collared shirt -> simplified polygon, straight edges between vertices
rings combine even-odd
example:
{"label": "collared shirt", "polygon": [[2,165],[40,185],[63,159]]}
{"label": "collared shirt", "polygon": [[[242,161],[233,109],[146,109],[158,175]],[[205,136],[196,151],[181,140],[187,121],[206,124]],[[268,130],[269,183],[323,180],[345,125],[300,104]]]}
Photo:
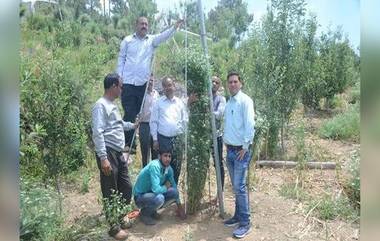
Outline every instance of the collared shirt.
{"label": "collared shirt", "polygon": [[230,97],[226,105],[224,116],[224,133],[223,138],[224,142],[228,145],[241,146],[247,150],[250,144],[252,144],[253,139],[255,130],[254,129],[254,108],[252,99],[247,95],[240,90],[236,95]]}
{"label": "collared shirt", "polygon": [[221,124],[225,108],[226,102],[226,101],[225,97],[218,94],[217,93],[214,97],[213,95],[213,112],[215,116],[217,132],[217,136],[222,136],[222,131]]}
{"label": "collared shirt", "polygon": [[159,93],[155,90],[153,88],[151,93],[149,93],[147,92],[141,114],[140,118],[140,122],[149,122],[150,120],[151,112],[153,108],[154,104],[155,104],[159,97]]}
{"label": "collared shirt", "polygon": [[117,151],[122,151],[125,145],[124,130],[129,130],[133,129],[134,124],[130,122],[124,122],[122,119],[118,109],[114,102],[109,100],[102,96],[94,105],[92,111],[92,138],[95,146],[95,150],[98,157],[102,160],[107,158],[106,146],[110,147]]}
{"label": "collared shirt", "polygon": [[[173,188],[177,188],[177,184],[175,183],[173,170],[171,166],[166,167],[162,165],[160,161],[157,159],[149,162],[140,172],[136,180],[136,182],[133,188],[133,194],[134,196],[147,193],[152,192],[156,194],[162,194],[167,192],[167,188],[165,184],[168,180]],[[179,202],[179,197],[176,201]]]}
{"label": "collared shirt", "polygon": [[145,84],[149,78],[151,73],[151,64],[155,48],[161,43],[165,41],[175,34],[175,28],[174,26],[156,35],[147,35],[142,39],[139,38],[136,33],[135,33],[124,38],[120,45],[120,49],[118,58],[117,73],[121,76],[123,80],[123,84],[129,84],[137,86],[141,86]]}
{"label": "collared shirt", "polygon": [[178,135],[184,133],[188,120],[188,116],[186,107],[182,100],[174,96],[172,99],[169,99],[165,96],[161,96],[153,107],[151,115],[150,124],[150,129],[153,140],[157,140],[158,133],[167,137],[173,137]]}

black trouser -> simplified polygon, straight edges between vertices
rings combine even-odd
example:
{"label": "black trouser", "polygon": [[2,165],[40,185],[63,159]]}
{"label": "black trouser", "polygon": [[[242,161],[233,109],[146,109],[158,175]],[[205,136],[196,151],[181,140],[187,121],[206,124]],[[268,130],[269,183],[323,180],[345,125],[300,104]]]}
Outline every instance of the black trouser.
{"label": "black trouser", "polygon": [[[101,169],[101,162],[100,158],[96,155],[97,164],[100,171],[100,181],[102,194],[103,198],[110,198],[113,190],[118,191],[116,192],[122,193],[122,196],[125,201],[125,205],[130,204],[132,193],[132,186],[128,172],[128,167],[126,162],[122,153],[114,150],[112,148],[106,147],[108,161],[109,161],[112,168],[112,173],[108,176],[104,175]],[[120,229],[120,225],[115,225],[111,227],[109,234],[113,237]]]}
{"label": "black trouser", "polygon": [[[219,161],[221,177],[222,190],[224,190],[224,186],[225,172],[223,162],[223,143],[222,136],[218,136],[217,139],[218,152],[219,156]],[[213,145],[211,146],[212,150],[212,154],[214,162],[214,166],[216,169],[216,162],[215,158]]]}
{"label": "black trouser", "polygon": [[142,158],[142,167],[146,166],[148,162],[148,159],[151,160],[158,158],[158,152],[153,150],[153,142],[152,137],[150,133],[150,129],[149,124],[148,122],[141,122],[139,128],[139,136],[140,146]]}
{"label": "black trouser", "polygon": [[178,186],[178,182],[181,170],[181,165],[183,156],[184,144],[181,136],[167,137],[162,135],[158,133],[158,138],[159,148],[161,149],[170,151],[172,155],[172,159],[170,163],[171,167],[173,168],[174,174],[174,180]]}
{"label": "black trouser", "polygon": [[[136,86],[129,84],[123,84],[123,88],[121,96],[121,101],[124,112],[124,116],[122,120],[130,122],[135,122],[136,117],[140,110],[144,96],[146,87],[146,82],[144,85],[140,86]],[[131,143],[133,135],[135,130],[131,130],[129,131],[124,131],[125,137],[125,142],[126,146],[131,146]],[[135,144],[134,143],[133,148],[135,148]]]}

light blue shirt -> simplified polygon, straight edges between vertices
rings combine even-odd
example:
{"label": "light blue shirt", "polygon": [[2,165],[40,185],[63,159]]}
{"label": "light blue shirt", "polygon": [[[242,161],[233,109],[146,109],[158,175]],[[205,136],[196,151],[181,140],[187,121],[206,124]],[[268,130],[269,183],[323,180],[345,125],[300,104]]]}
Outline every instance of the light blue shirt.
{"label": "light blue shirt", "polygon": [[247,150],[250,144],[252,144],[253,139],[255,130],[254,129],[254,107],[252,99],[247,95],[240,90],[236,95],[230,97],[226,105],[224,115],[224,132],[223,139],[224,143],[228,145],[239,146],[243,146],[243,149]]}
{"label": "light blue shirt", "polygon": [[[156,194],[162,194],[167,192],[167,188],[164,183],[169,180],[171,187],[177,189],[177,185],[174,179],[174,173],[172,167],[169,165],[168,167],[164,167],[158,159],[149,162],[140,172],[138,176],[135,184],[133,188],[133,193],[136,197],[136,195],[148,193],[152,192]],[[179,197],[176,202],[179,203]]]}
{"label": "light blue shirt", "polygon": [[124,84],[129,84],[137,86],[141,86],[145,84],[148,80],[150,76],[151,72],[151,64],[155,48],[161,43],[165,41],[174,35],[175,31],[175,27],[174,26],[156,35],[147,35],[142,39],[139,38],[136,33],[135,33],[124,38],[120,46],[120,50],[118,58],[117,72],[122,78]]}

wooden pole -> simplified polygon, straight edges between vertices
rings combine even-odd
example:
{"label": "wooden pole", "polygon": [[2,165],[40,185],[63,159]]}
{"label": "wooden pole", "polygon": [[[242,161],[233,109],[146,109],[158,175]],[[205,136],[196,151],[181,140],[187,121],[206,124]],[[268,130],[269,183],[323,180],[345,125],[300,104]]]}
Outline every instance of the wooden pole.
{"label": "wooden pole", "polygon": [[[294,168],[296,167],[298,162],[292,161],[281,161],[263,160],[259,160],[261,161],[257,161],[256,164],[259,167],[263,167],[282,168]],[[335,169],[336,167],[336,163],[334,162],[306,162],[306,166],[310,169]]]}

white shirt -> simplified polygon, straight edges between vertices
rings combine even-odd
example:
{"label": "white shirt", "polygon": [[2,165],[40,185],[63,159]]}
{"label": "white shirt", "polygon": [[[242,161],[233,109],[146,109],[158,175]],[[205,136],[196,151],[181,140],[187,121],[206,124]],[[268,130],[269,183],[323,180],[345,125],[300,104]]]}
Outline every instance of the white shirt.
{"label": "white shirt", "polygon": [[170,100],[165,96],[161,96],[153,107],[150,120],[150,130],[154,141],[156,142],[158,133],[167,137],[173,137],[178,135],[184,133],[188,120],[188,116],[186,107],[183,102],[183,101],[176,97],[174,97]]}
{"label": "white shirt", "polygon": [[124,38],[120,45],[120,49],[118,59],[117,72],[122,78],[124,84],[129,84],[137,86],[141,86],[145,84],[148,80],[150,76],[151,72],[151,64],[155,48],[161,43],[165,41],[175,34],[175,28],[174,26],[156,35],[147,35],[141,39],[135,33]]}
{"label": "white shirt", "polygon": [[159,94],[156,90],[152,89],[152,92],[146,94],[145,100],[141,114],[140,121],[141,122],[149,122],[150,120],[152,110],[154,105],[158,99],[159,98]]}

